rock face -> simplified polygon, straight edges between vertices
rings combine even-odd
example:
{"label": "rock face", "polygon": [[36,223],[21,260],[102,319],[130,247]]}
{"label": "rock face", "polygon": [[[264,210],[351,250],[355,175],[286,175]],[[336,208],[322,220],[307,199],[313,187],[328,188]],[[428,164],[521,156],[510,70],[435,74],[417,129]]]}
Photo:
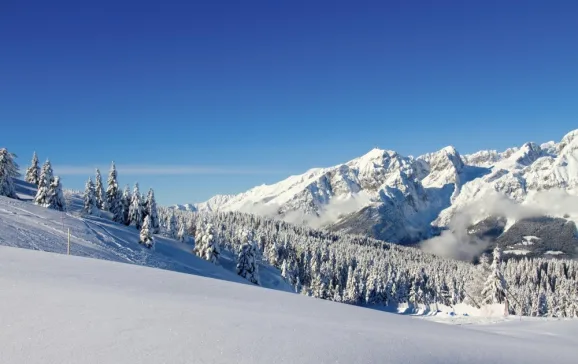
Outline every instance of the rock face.
{"label": "rock face", "polygon": [[[313,169],[301,175],[292,176],[276,184],[259,186],[238,195],[218,195],[203,203],[178,207],[182,209],[205,211],[244,211],[346,232],[365,234],[391,242],[410,243],[418,241],[448,227],[455,215],[475,204],[482,205],[472,216],[473,224],[497,212],[482,206],[488,195],[495,195],[522,207],[532,196],[544,191],[559,190],[577,194],[578,188],[578,130],[569,133],[558,143],[551,142],[540,145],[531,142],[502,152],[483,151],[463,156],[452,146],[416,158],[403,156],[394,151],[375,149],[360,157],[334,167]],[[504,230],[509,231],[516,219],[506,215],[508,223]],[[569,216],[577,221],[578,216]]]}

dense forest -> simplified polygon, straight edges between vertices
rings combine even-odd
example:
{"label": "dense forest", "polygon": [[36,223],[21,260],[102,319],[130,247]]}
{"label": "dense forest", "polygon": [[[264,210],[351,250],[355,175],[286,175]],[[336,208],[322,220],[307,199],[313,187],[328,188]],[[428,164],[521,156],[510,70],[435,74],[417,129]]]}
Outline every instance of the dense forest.
{"label": "dense forest", "polygon": [[365,237],[316,230],[279,221],[237,212],[217,213],[199,213],[162,208],[158,211],[163,229],[170,235],[184,228],[188,235],[199,238],[203,237],[208,225],[214,232],[214,244],[219,248],[235,253],[247,242],[255,245],[259,262],[277,267],[283,276],[298,292],[319,298],[359,305],[397,305],[401,303],[428,305],[438,303],[452,305],[464,302],[474,306],[507,301],[511,314],[535,316],[578,317],[578,262],[573,260],[526,259],[502,261],[500,249],[494,250],[493,256],[482,255],[476,265],[465,262],[438,257],[415,248],[404,247]]}

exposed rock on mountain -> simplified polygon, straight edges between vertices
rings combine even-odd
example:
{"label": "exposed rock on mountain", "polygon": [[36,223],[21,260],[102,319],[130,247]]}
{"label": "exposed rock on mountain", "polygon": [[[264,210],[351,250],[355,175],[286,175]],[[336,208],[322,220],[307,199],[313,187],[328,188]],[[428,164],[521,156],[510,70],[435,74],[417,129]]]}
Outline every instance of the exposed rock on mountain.
{"label": "exposed rock on mountain", "polygon": [[[244,211],[341,231],[370,235],[390,242],[409,243],[418,241],[448,227],[454,216],[473,203],[480,206],[472,217],[471,225],[500,212],[491,206],[484,206],[487,196],[497,194],[506,200],[522,207],[539,192],[558,190],[576,195],[578,188],[578,130],[566,134],[559,143],[550,142],[539,145],[531,142],[502,152],[484,151],[462,156],[454,147],[449,146],[439,151],[414,158],[402,156],[394,151],[375,149],[358,158],[334,167],[313,169],[301,175],[292,176],[276,184],[259,186],[238,195],[216,196],[204,203],[178,206],[182,209],[206,211]],[[542,211],[534,216],[551,215],[562,218],[561,211],[552,214],[547,202]],[[504,211],[503,216],[509,222],[504,228],[505,232],[517,222]],[[578,206],[572,211],[563,212],[569,218],[578,221]]]}

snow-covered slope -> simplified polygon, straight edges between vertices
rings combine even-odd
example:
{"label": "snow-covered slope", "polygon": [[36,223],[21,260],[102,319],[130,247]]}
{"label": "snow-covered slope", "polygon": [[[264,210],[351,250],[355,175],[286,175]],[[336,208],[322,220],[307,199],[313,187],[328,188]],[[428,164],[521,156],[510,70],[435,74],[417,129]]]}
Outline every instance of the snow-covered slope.
{"label": "snow-covered slope", "polygon": [[[343,164],[328,168],[313,169],[301,175],[292,176],[276,184],[259,186],[238,195],[215,196],[207,202],[179,207],[188,210],[213,211],[241,211],[281,218],[291,222],[304,222],[317,227],[323,226],[354,233],[362,233],[393,242],[413,242],[429,236],[439,228],[447,228],[457,212],[492,195],[498,194],[517,203],[525,202],[529,196],[533,196],[542,191],[563,190],[573,194],[578,185],[578,130],[566,134],[559,143],[550,142],[539,145],[531,142],[502,152],[492,151],[482,151],[462,157],[454,147],[447,147],[437,152],[415,158],[402,156],[393,151],[374,149],[365,155]],[[480,208],[479,220],[488,214]],[[572,215],[565,211],[561,216]]]}
{"label": "snow-covered slope", "polygon": [[[71,254],[80,256],[159,268],[242,283],[250,284],[235,273],[235,258],[226,252],[221,257],[219,267],[195,256],[190,245],[160,236],[155,236],[156,241],[154,250],[145,249],[139,242],[138,232],[135,228],[113,223],[109,219],[92,216],[80,216],[81,202],[80,196],[73,194],[69,196],[71,212],[65,213],[36,206],[29,201],[36,190],[30,185],[21,181],[16,181],[18,194],[22,201],[0,197],[0,245],[60,253],[67,253],[67,232],[70,228],[71,238]],[[292,292],[292,288],[281,278],[278,270],[268,265],[263,265],[260,270],[261,282],[264,287]]]}
{"label": "snow-covered slope", "polygon": [[578,327],[574,321],[543,321],[511,322],[500,325],[466,326],[445,325],[403,316],[224,281],[131,265],[13,248],[0,247],[0,363],[21,363],[70,363],[78,364],[101,363],[248,363],[369,363],[539,363],[554,360],[558,363],[575,363]]}

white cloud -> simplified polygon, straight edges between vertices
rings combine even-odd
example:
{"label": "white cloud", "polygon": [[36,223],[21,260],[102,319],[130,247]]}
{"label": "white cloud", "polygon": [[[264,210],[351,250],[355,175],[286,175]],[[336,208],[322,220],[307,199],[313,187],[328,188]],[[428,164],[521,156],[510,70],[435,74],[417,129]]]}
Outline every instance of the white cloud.
{"label": "white cloud", "polygon": [[483,198],[457,211],[450,222],[448,229],[439,236],[434,237],[421,243],[422,249],[431,253],[457,259],[470,260],[481,252],[488,246],[489,242],[467,234],[467,228],[472,225],[489,216],[504,216],[508,221],[508,226],[521,219],[544,216],[564,217],[578,224],[578,197],[575,191],[567,191],[558,189],[537,192],[533,191],[529,193],[524,203],[519,204],[496,192],[487,193]]}
{"label": "white cloud", "polygon": [[[258,168],[220,167],[192,166],[151,165],[116,165],[119,174],[135,176],[136,175],[244,175],[267,174],[288,174],[288,172],[279,170]],[[108,165],[105,167],[97,165],[91,166],[71,166],[61,165],[63,166],[54,165],[54,173],[61,176],[72,175],[93,175],[96,168],[100,168],[101,172],[106,173],[110,167]]]}

